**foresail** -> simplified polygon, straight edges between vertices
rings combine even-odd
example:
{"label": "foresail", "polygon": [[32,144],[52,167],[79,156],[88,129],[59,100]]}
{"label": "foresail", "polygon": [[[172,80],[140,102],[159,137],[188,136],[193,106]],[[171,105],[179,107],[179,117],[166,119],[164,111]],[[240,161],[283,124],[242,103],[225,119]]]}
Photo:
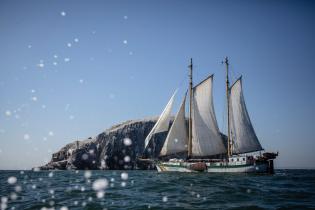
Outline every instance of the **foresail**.
{"label": "foresail", "polygon": [[185,108],[186,94],[177,114],[176,115],[173,123],[170,129],[165,141],[162,149],[160,153],[161,156],[169,155],[187,151],[187,146],[188,138],[186,122],[185,115]]}
{"label": "foresail", "polygon": [[262,148],[251,123],[249,115],[247,111],[243,94],[242,89],[242,80],[240,77],[232,86],[230,90],[230,130],[230,135],[233,142],[233,154],[236,154],[252,152],[262,150]]}
{"label": "foresail", "polygon": [[145,145],[144,150],[147,147],[150,141],[153,134],[163,132],[168,130],[172,108],[174,102],[174,98],[176,94],[177,90],[176,90],[167,104],[165,108],[160,116],[158,120],[148,135],[145,140]]}
{"label": "foresail", "polygon": [[208,156],[225,153],[226,149],[223,143],[223,141],[218,128],[214,110],[212,93],[213,75],[212,75],[193,88],[193,99],[192,130],[192,156],[196,157],[200,156]]}

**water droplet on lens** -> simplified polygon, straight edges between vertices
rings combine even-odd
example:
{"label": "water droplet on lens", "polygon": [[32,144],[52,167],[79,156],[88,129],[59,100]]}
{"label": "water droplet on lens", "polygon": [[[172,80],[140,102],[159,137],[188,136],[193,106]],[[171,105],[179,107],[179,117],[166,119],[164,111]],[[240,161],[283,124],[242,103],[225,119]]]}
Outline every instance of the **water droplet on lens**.
{"label": "water droplet on lens", "polygon": [[94,181],[92,186],[93,190],[97,191],[104,190],[106,187],[107,189],[108,183],[107,179],[98,179]]}
{"label": "water droplet on lens", "polygon": [[126,180],[128,179],[128,173],[124,172],[122,173],[121,174],[121,179]]}
{"label": "water droplet on lens", "polygon": [[123,142],[125,146],[130,146],[132,143],[131,139],[129,138],[124,138]]}
{"label": "water droplet on lens", "polygon": [[90,171],[85,171],[84,176],[87,180],[88,179],[92,176],[92,172]]}
{"label": "water droplet on lens", "polygon": [[163,196],[162,200],[163,202],[167,202],[168,201],[168,197],[167,196]]}
{"label": "water droplet on lens", "polygon": [[8,181],[8,183],[12,185],[16,183],[17,182],[17,178],[13,176],[9,177],[7,181]]}

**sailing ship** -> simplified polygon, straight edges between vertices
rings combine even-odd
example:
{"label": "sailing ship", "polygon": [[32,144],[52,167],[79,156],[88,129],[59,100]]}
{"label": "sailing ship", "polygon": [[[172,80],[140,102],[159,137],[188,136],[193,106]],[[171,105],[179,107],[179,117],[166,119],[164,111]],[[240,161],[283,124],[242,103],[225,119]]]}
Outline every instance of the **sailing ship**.
{"label": "sailing ship", "polygon": [[188,125],[185,115],[186,93],[170,128],[171,112],[175,96],[177,91],[173,94],[159,118],[145,140],[145,151],[149,149],[150,142],[154,136],[160,133],[168,132],[158,158],[153,160],[158,172],[174,171],[181,172],[236,172],[243,173],[274,173],[274,168],[273,161],[279,153],[266,152],[262,153],[263,149],[256,135],[246,108],[242,87],[242,77],[238,78],[230,87],[229,76],[229,62],[227,56],[223,62],[226,67],[226,82],[227,126],[227,136],[220,133],[218,126],[214,109],[212,92],[213,86],[213,75],[209,76],[195,86],[193,84],[193,64],[191,58],[189,68],[189,110]]}

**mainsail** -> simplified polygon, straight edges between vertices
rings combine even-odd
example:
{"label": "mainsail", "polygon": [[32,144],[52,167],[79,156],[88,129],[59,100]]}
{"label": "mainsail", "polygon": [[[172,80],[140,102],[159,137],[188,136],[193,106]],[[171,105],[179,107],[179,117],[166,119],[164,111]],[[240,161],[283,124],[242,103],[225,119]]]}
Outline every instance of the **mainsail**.
{"label": "mainsail", "polygon": [[241,76],[230,88],[230,128],[230,135],[234,143],[233,148],[233,153],[236,154],[252,152],[262,150],[262,148],[251,123],[249,115],[246,108],[244,97],[242,91],[242,81]]}
{"label": "mainsail", "polygon": [[193,88],[193,102],[192,127],[192,156],[197,157],[208,156],[225,153],[226,149],[223,143],[223,141],[218,128],[214,110],[212,93],[213,75],[211,75],[203,81]]}
{"label": "mainsail", "polygon": [[176,90],[170,99],[165,108],[160,116],[158,120],[148,135],[145,140],[145,145],[144,150],[147,147],[153,135],[156,133],[164,132],[168,130],[169,126],[171,112],[174,100],[177,90]]}
{"label": "mainsail", "polygon": [[178,112],[175,117],[174,121],[170,129],[165,141],[162,149],[160,153],[161,156],[169,155],[187,151],[187,146],[188,138],[186,122],[185,115],[185,108],[186,94]]}

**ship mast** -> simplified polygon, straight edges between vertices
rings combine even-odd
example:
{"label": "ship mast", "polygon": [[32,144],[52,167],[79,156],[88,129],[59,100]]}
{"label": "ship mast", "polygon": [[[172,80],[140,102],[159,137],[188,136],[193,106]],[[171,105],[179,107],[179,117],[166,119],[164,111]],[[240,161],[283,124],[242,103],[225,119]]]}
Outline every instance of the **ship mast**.
{"label": "ship mast", "polygon": [[229,82],[229,66],[228,57],[225,57],[225,60],[223,62],[226,66],[226,92],[227,110],[227,133],[228,137],[227,148],[227,156],[228,158],[232,155],[230,133],[230,119],[229,98],[230,93]]}
{"label": "ship mast", "polygon": [[192,106],[193,90],[193,84],[192,75],[193,67],[192,58],[190,59],[189,72],[189,96],[190,94],[189,101],[189,129],[188,134],[189,132],[188,141],[188,159],[191,158],[192,154]]}

